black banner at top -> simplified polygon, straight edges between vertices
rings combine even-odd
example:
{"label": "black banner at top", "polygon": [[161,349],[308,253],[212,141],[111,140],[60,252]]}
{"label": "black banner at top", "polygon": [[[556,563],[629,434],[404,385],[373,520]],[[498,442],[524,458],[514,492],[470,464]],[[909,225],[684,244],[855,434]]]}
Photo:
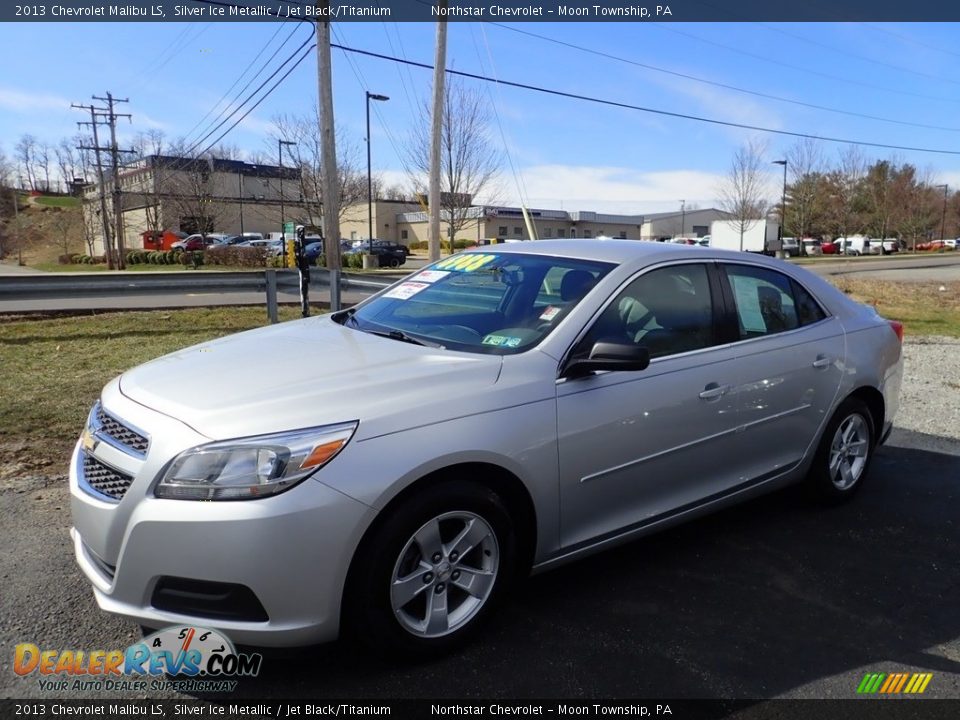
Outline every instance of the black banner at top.
{"label": "black banner at top", "polygon": [[883,22],[960,21],[960,3],[950,0],[802,0],[791,2],[773,2],[766,0],[598,0],[589,1],[537,0],[450,0],[444,3],[428,0],[334,0],[319,3],[302,0],[134,0],[115,2],[108,0],[36,0],[0,4],[0,22],[79,22],[290,21],[297,22],[325,20],[336,22],[428,22],[444,19],[449,21],[544,22],[781,22]]}

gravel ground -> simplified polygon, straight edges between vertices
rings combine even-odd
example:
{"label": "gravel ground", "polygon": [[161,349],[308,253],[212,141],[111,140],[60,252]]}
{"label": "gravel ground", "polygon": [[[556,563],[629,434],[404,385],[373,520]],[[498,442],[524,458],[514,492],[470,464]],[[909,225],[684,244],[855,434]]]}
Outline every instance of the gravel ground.
{"label": "gravel ground", "polygon": [[905,363],[903,384],[901,389],[900,408],[894,420],[896,427],[936,436],[960,439],[960,338],[932,337],[907,337],[904,347]]}

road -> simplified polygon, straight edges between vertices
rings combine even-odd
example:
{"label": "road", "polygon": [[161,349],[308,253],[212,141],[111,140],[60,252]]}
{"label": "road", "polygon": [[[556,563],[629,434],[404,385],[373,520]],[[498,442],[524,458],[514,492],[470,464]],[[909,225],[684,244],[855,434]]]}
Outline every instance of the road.
{"label": "road", "polygon": [[[850,505],[827,509],[813,507],[793,488],[533,578],[512,594],[479,641],[457,655],[425,664],[395,665],[342,643],[289,654],[267,654],[261,676],[243,680],[228,699],[333,698],[698,698],[851,698],[865,672],[923,671],[935,673],[925,696],[960,698],[960,563],[960,443],[938,441],[949,453],[931,451],[931,439],[899,430],[876,456],[867,485]],[[68,537],[69,501],[63,477],[45,481],[27,478],[0,493],[0,576],[3,586],[3,620],[0,624],[0,692],[7,697],[57,697],[39,689],[36,677],[18,678],[11,670],[13,645],[28,641],[46,649],[122,649],[138,639],[137,627],[99,612],[74,562]],[[135,697],[138,693],[113,691],[98,696]]]}
{"label": "road", "polygon": [[[208,292],[185,294],[175,291],[130,295],[120,293],[100,296],[81,296],[67,299],[43,298],[16,300],[0,300],[0,314],[8,313],[95,310],[162,309],[182,307],[197,307],[219,305],[261,305],[266,303],[263,293],[223,290]],[[960,253],[949,253],[942,255],[899,258],[850,258],[838,260],[818,260],[804,266],[824,277],[856,273],[858,277],[863,277],[901,281],[934,281],[941,282],[960,281]],[[425,255],[411,256],[401,271],[382,271],[356,277],[391,282],[429,264]],[[345,288],[342,294],[343,303],[352,304],[360,301],[372,293],[371,289]],[[316,284],[311,286],[311,300],[322,308],[329,300],[328,286]],[[281,289],[278,298],[281,303],[299,303],[299,294]],[[0,279],[5,272],[18,272],[24,269],[10,270],[16,266],[0,265]]]}

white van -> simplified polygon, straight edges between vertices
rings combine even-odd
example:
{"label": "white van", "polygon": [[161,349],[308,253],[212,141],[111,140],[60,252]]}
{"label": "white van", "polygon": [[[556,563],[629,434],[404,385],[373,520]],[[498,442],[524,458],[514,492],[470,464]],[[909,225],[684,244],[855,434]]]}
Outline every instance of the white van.
{"label": "white van", "polygon": [[857,235],[843,238],[838,238],[835,242],[838,248],[838,254],[854,255],[879,254],[879,241],[871,242],[871,239],[864,236]]}

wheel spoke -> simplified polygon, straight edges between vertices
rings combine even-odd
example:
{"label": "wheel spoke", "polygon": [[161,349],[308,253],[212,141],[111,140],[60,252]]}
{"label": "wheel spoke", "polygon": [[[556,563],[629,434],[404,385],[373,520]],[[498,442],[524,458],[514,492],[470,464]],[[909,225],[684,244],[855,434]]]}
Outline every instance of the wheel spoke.
{"label": "wheel spoke", "polygon": [[838,471],[841,462],[843,458],[842,453],[837,450],[832,452],[829,464],[829,471],[831,477],[835,477]]}
{"label": "wheel spoke", "polygon": [[434,519],[419,530],[414,538],[421,551],[421,555],[425,558],[429,558],[435,553],[443,551],[443,545],[440,534],[439,521]]}
{"label": "wheel spoke", "polygon": [[867,453],[867,443],[865,440],[853,441],[848,445],[848,449],[857,457],[866,457]]}
{"label": "wheel spoke", "polygon": [[479,522],[475,519],[471,519],[465,527],[448,547],[448,554],[455,552],[461,557],[465,556],[467,553],[489,536],[490,532],[484,523]]}
{"label": "wheel spoke", "polygon": [[425,631],[429,634],[440,633],[447,632],[449,625],[449,616],[447,602],[447,593],[443,592],[437,593],[432,591],[428,597],[426,612],[426,624]]}
{"label": "wheel spoke", "polygon": [[849,444],[856,429],[856,424],[854,418],[849,418],[846,422],[843,430],[842,431],[842,440],[844,444]]}
{"label": "wheel spoke", "polygon": [[495,574],[491,572],[470,569],[460,566],[459,569],[460,574],[457,580],[451,583],[476,598],[484,598],[495,579]]}
{"label": "wheel spoke", "polygon": [[413,573],[403,578],[395,580],[391,587],[391,597],[394,609],[397,610],[407,605],[412,599],[425,590],[430,588],[429,583],[424,583],[424,575],[432,569],[431,566],[421,561],[418,569]]}
{"label": "wheel spoke", "polygon": [[845,488],[850,487],[853,483],[855,479],[852,473],[850,462],[845,459],[840,464],[840,471],[842,479],[842,486]]}

